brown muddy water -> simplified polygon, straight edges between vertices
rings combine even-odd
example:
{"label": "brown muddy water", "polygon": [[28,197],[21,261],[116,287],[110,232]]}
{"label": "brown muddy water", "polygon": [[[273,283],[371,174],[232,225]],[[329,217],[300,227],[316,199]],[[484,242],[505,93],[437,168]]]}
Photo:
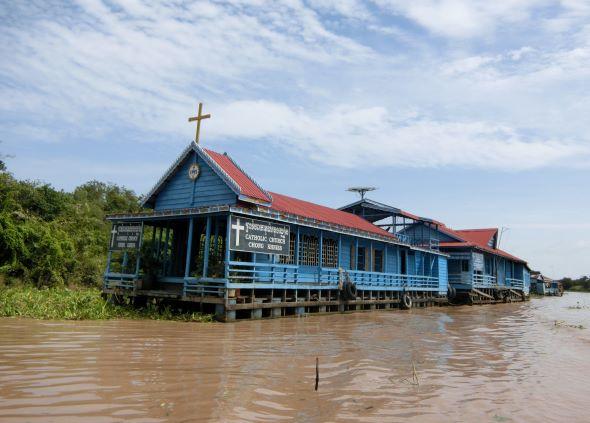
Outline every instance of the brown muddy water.
{"label": "brown muddy water", "polygon": [[[526,303],[413,310],[409,312],[386,311],[221,324],[204,324],[150,321],[51,322],[20,319],[0,319],[0,422],[59,422],[264,421],[290,421],[317,422],[332,421],[489,422],[590,421],[590,294],[567,294],[561,298],[540,298]],[[314,392],[315,358],[319,356],[319,390]],[[414,382],[413,364],[419,383]]]}

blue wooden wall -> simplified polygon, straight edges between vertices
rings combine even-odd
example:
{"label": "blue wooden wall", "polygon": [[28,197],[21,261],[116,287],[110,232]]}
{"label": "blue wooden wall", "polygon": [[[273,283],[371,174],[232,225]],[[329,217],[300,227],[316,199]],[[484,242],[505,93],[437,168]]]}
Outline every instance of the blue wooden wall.
{"label": "blue wooden wall", "polygon": [[448,259],[439,255],[438,260],[438,265],[439,287],[439,293],[446,293],[448,288]]}
{"label": "blue wooden wall", "polygon": [[[178,209],[180,208],[195,207],[217,205],[231,205],[235,204],[237,200],[237,196],[230,188],[213,170],[203,159],[193,152],[185,161],[157,195],[154,210]],[[196,161],[200,167],[200,174],[196,181],[192,181],[188,175],[189,166]]]}

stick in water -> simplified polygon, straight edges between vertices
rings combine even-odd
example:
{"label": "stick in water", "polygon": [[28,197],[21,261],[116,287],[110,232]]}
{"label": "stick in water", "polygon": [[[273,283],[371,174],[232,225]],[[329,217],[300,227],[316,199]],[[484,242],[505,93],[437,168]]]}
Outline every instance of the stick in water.
{"label": "stick in water", "polygon": [[414,361],[412,361],[413,373],[413,375],[414,383],[419,386],[419,381]]}
{"label": "stick in water", "polygon": [[316,357],[316,370],[315,387],[315,391],[319,390],[318,389],[319,381],[319,359],[320,358]]}

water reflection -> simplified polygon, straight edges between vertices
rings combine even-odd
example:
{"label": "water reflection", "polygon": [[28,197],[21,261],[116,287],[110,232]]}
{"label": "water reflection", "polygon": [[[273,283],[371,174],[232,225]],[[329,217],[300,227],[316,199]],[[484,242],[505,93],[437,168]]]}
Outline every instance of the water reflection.
{"label": "water reflection", "polygon": [[[588,354],[590,350],[588,330],[565,325],[590,327],[590,294],[569,294],[561,298],[542,298],[526,303],[415,310],[408,312],[378,312],[218,324],[193,324],[169,322],[120,321],[100,322],[46,322],[12,319],[0,319],[0,421],[24,421],[38,422],[61,421],[75,417],[77,421],[278,421],[282,420],[313,421],[540,421],[586,421],[586,399],[590,394]],[[313,390],[316,355],[320,360],[320,391]],[[415,366],[419,384],[412,379]]]}

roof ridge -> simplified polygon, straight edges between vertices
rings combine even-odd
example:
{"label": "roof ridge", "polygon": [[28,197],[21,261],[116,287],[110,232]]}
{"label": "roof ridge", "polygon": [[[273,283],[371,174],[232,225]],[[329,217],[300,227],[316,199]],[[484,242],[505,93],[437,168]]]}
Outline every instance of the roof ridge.
{"label": "roof ridge", "polygon": [[144,207],[145,205],[160,187],[161,185],[180,164],[184,159],[186,155],[193,147],[194,141],[191,141],[187,147],[185,147],[181,153],[172,164],[167,169],[164,173],[152,187],[144,197],[140,203],[140,206]]}
{"label": "roof ridge", "polygon": [[489,227],[491,228],[483,228],[465,229],[453,229],[458,232],[462,232],[471,231],[471,232],[478,231],[496,231],[499,229],[497,228]]}
{"label": "roof ridge", "polygon": [[[392,234],[382,228],[367,220],[358,215],[342,210],[337,209],[332,207],[305,200],[300,199],[289,195],[273,192],[268,193],[273,194],[277,197],[281,197],[299,202],[326,209],[332,212],[336,212],[341,213],[358,221],[369,225],[373,228],[380,231],[382,236],[388,236],[394,239],[399,241],[398,237],[394,234]],[[367,233],[371,233],[371,231],[365,229],[355,228],[357,230]],[[303,217],[306,218],[306,216],[296,213],[292,213]],[[274,203],[269,207],[273,209]],[[336,224],[341,226],[345,226],[347,225],[341,224]]]}

